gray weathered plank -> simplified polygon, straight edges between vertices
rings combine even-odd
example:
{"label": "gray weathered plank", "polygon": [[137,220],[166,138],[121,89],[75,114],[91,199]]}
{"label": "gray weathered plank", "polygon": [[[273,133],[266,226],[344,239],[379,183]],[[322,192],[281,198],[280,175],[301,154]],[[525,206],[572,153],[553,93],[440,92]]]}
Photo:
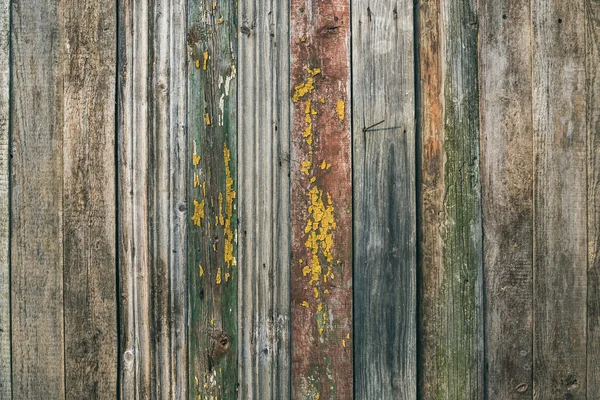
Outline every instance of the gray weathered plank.
{"label": "gray weathered plank", "polygon": [[586,0],[586,66],[587,138],[588,158],[587,162],[588,206],[588,267],[587,290],[587,398],[591,399],[600,398],[600,111],[600,3],[592,0]]}
{"label": "gray weathered plank", "polygon": [[186,55],[186,38],[187,2],[183,0],[159,0],[154,3],[152,41],[153,47],[151,111],[152,115],[149,174],[150,184],[150,229],[151,253],[150,257],[153,294],[152,305],[155,347],[154,370],[157,399],[187,399],[187,344],[186,340],[187,296],[187,269],[186,236],[187,223],[186,202],[186,164],[187,158],[186,121],[187,87],[183,83],[187,79]]}
{"label": "gray weathered plank", "polygon": [[289,100],[286,95],[289,91],[289,5],[287,1],[272,0],[261,2],[244,0],[239,2],[240,25],[248,29],[248,33],[239,35],[238,128],[243,134],[238,138],[239,170],[239,265],[243,272],[239,276],[238,317],[240,342],[239,374],[240,380],[239,399],[290,399],[290,287],[289,283],[290,265],[290,228],[289,193],[290,147]]}
{"label": "gray weathered plank", "polygon": [[479,2],[480,53],[479,69],[480,85],[482,201],[483,211],[484,253],[486,298],[487,392],[490,399],[517,399],[532,398],[533,294],[533,203],[532,192],[533,180],[531,55],[531,9],[529,0],[484,0]]}
{"label": "gray weathered plank", "polygon": [[9,135],[10,91],[9,87],[10,81],[10,33],[9,29],[10,13],[10,0],[5,0],[0,3],[0,400],[11,399],[11,356],[10,333],[10,288],[9,283],[10,279],[9,258]]}
{"label": "gray weathered plank", "polygon": [[155,397],[152,371],[154,354],[152,334],[151,286],[149,222],[149,137],[151,128],[149,118],[149,78],[151,71],[149,67],[149,39],[150,11],[146,0],[121,0],[119,4],[118,43],[118,125],[117,129],[118,147],[118,241],[120,288],[120,351],[119,355],[120,391],[121,399],[142,399]]}
{"label": "gray weathered plank", "polygon": [[116,28],[116,3],[111,0],[92,1],[62,0],[60,4],[60,48],[64,48],[61,58],[61,67],[64,74],[62,94],[63,112],[63,145],[63,165],[54,166],[63,170],[63,209],[54,209],[63,215],[63,227],[65,371],[66,398],[113,399],[117,396],[117,308],[115,219],[115,134]]}
{"label": "gray weathered plank", "polygon": [[13,142],[11,211],[12,225],[11,253],[12,339],[12,368],[13,398],[23,399],[36,398],[61,398],[65,397],[63,311],[63,232],[62,228],[63,176],[63,75],[61,59],[65,45],[60,24],[60,3],[50,0],[33,1],[12,1],[13,90],[14,98],[11,109]]}
{"label": "gray weathered plank", "polygon": [[[354,251],[354,291],[355,395],[357,399],[416,399],[416,214],[414,74],[413,1],[352,0],[352,12],[353,127],[354,211],[355,240]],[[365,132],[364,128],[382,121],[381,124]]]}
{"label": "gray weathered plank", "polygon": [[187,42],[188,46],[188,147],[186,167],[188,194],[188,265],[190,314],[189,329],[189,396],[227,400],[237,398],[238,378],[237,290],[238,286],[237,247],[237,37],[237,0],[190,0],[189,5]]}
{"label": "gray weathered plank", "polygon": [[479,153],[478,62],[478,35],[476,2],[472,0],[428,0],[422,2],[420,9],[420,90],[423,102],[421,113],[423,144],[421,149],[422,197],[420,207],[424,210],[420,243],[421,249],[422,295],[421,322],[423,326],[420,388],[423,399],[482,399],[484,395],[483,298],[483,269]]}
{"label": "gray weathered plank", "polygon": [[534,192],[534,398],[546,399],[557,398],[586,399],[586,307],[587,283],[586,188],[585,27],[584,1],[535,0],[532,5],[533,42],[534,48],[533,66]]}

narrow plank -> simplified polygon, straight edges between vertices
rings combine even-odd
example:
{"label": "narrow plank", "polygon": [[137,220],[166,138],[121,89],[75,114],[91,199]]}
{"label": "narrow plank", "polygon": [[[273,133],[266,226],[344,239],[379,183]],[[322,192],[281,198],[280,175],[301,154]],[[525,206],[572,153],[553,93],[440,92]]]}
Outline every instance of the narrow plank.
{"label": "narrow plank", "polygon": [[60,3],[50,0],[42,0],[34,2],[12,1],[12,71],[14,100],[11,106],[13,143],[11,177],[12,186],[11,201],[12,232],[11,249],[12,377],[14,398],[22,399],[37,398],[65,398],[63,287],[63,205],[63,118],[64,114],[62,57],[64,51],[63,30],[60,25]]}
{"label": "narrow plank", "polygon": [[244,271],[239,276],[239,300],[238,304],[240,348],[239,372],[240,384],[238,397],[242,399],[290,399],[290,393],[290,256],[290,179],[290,127],[289,123],[290,105],[287,95],[290,89],[289,78],[289,2],[276,0],[260,2],[244,0],[238,3],[243,33],[239,36],[238,112],[238,128],[243,134],[238,138],[239,170],[239,264]]}
{"label": "narrow plank", "polygon": [[183,0],[159,0],[154,3],[152,37],[153,48],[152,79],[152,129],[150,149],[150,229],[151,253],[150,260],[153,279],[152,286],[153,292],[152,305],[155,347],[154,372],[157,398],[168,399],[187,399],[187,344],[186,340],[187,294],[187,262],[186,239],[187,222],[186,203],[186,186],[187,142],[185,126],[186,122],[187,86],[180,83],[187,80],[186,49],[187,2]]}
{"label": "narrow plank", "polygon": [[10,2],[6,0],[0,3],[0,400],[12,399],[11,368],[10,319],[10,296],[9,241],[9,161],[10,93]]}
{"label": "narrow plank", "polygon": [[117,396],[117,300],[116,263],[115,140],[116,24],[116,3],[111,0],[93,1],[61,0],[60,5],[61,45],[65,50],[61,58],[63,77],[63,155],[63,232],[65,351],[65,374],[66,398],[113,399]]}
{"label": "narrow plank", "polygon": [[483,210],[484,252],[486,299],[486,338],[487,398],[510,399],[532,398],[533,310],[533,200],[532,196],[533,176],[532,76],[531,19],[530,1],[484,0],[479,3],[480,52],[479,67],[480,76],[481,166]]}
{"label": "narrow plank", "polygon": [[587,167],[588,173],[587,177],[588,241],[587,317],[587,399],[600,398],[600,112],[600,57],[600,3],[592,0],[587,0],[586,6],[586,93],[587,111],[586,115],[587,135]]}
{"label": "narrow plank", "polygon": [[117,98],[118,114],[118,237],[120,312],[120,393],[122,399],[143,399],[156,397],[155,387],[152,383],[154,352],[152,325],[151,294],[152,274],[150,266],[149,207],[150,200],[149,163],[149,139],[151,126],[149,104],[149,80],[151,72],[149,65],[150,10],[145,0],[121,0],[118,4],[118,45],[118,94]]}
{"label": "narrow plank", "polygon": [[291,59],[292,109],[291,223],[292,344],[292,399],[323,398],[351,399],[353,395],[352,276],[352,206],[350,109],[350,0],[323,2],[308,0],[291,0]]}
{"label": "narrow plank", "polygon": [[237,1],[192,0],[189,4],[187,41],[188,47],[188,153],[186,162],[189,212],[188,263],[190,310],[189,335],[189,397],[229,399],[237,398],[238,375],[237,290],[238,282],[237,265],[237,109],[237,60]]}
{"label": "narrow plank", "polygon": [[586,399],[586,301],[587,289],[586,174],[585,9],[583,0],[568,2],[535,0],[532,5],[533,40],[534,50],[533,65],[534,193],[534,380],[533,397],[542,399],[559,398]]}
{"label": "narrow plank", "polygon": [[421,45],[420,78],[423,107],[420,116],[423,128],[421,154],[422,192],[421,209],[425,210],[422,222],[421,239],[422,299],[421,320],[423,324],[422,353],[421,397],[425,399],[482,399],[484,395],[483,300],[482,286],[483,280],[481,205],[479,166],[478,55],[478,36],[476,3],[471,0],[434,0],[421,3]]}
{"label": "narrow plank", "polygon": [[[416,399],[416,222],[414,60],[413,0],[393,1],[352,0],[352,12],[353,127],[354,213],[355,239],[354,253],[355,365],[355,399]],[[381,124],[365,132],[364,128],[382,121]]]}

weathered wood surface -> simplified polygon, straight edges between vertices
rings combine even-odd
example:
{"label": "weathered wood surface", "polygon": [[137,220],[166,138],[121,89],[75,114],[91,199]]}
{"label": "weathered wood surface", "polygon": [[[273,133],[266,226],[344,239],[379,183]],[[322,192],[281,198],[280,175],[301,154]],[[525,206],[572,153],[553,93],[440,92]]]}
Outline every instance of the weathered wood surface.
{"label": "weathered wood surface", "polygon": [[[92,1],[64,0],[59,3],[59,33],[60,65],[63,76],[60,98],[54,100],[63,103],[62,130],[52,133],[62,137],[63,164],[54,167],[62,168],[62,186],[62,208],[56,209],[62,214],[64,303],[65,377],[66,398],[113,399],[117,396],[117,301],[116,249],[115,134],[116,30],[116,3],[111,0]],[[31,174],[34,170],[28,169],[24,174]]]}
{"label": "weathered wood surface", "polygon": [[586,174],[585,15],[585,0],[568,2],[535,0],[532,5],[533,43],[533,71],[534,229],[534,398],[544,399],[559,398],[586,399],[586,326],[587,264],[586,201],[587,195]]}
{"label": "weathered wood surface", "polygon": [[486,301],[487,396],[491,399],[517,399],[532,398],[533,390],[533,335],[533,241],[533,148],[531,60],[532,56],[531,40],[532,36],[530,1],[508,1],[486,0],[480,2],[479,18],[480,40],[479,63],[481,130],[481,163]]}
{"label": "weathered wood surface", "polygon": [[10,183],[9,168],[9,138],[10,116],[10,4],[9,0],[5,0],[0,3],[0,400],[10,399],[12,394],[11,386],[10,302],[10,289],[9,244],[9,187]]}
{"label": "weathered wood surface", "polygon": [[186,131],[187,111],[187,85],[181,83],[187,80],[187,51],[186,42],[187,0],[158,0],[154,3],[151,41],[153,45],[152,82],[152,124],[150,150],[149,178],[151,183],[149,216],[150,222],[151,253],[150,257],[153,295],[152,302],[155,348],[154,362],[156,397],[162,399],[187,399],[187,394],[187,249],[186,244],[188,217],[186,210],[186,200],[187,186],[186,171],[188,156]]}
{"label": "weathered wood surface", "polygon": [[482,283],[483,279],[481,208],[479,164],[478,59],[478,34],[476,4],[471,0],[436,0],[423,2],[420,8],[420,36],[421,42],[420,81],[424,100],[421,113],[423,144],[421,149],[422,187],[421,209],[425,211],[422,222],[421,241],[421,259],[423,300],[420,319],[423,325],[421,372],[421,390],[424,399],[482,399],[484,394],[483,303]]}
{"label": "weathered wood surface", "polygon": [[237,262],[237,83],[237,60],[238,12],[235,1],[222,1],[194,0],[189,3],[187,40],[188,52],[188,157],[186,162],[189,212],[188,264],[190,307],[189,336],[189,397],[229,399],[237,398],[238,373],[237,290],[238,285]]}
{"label": "weathered wood surface", "polygon": [[143,399],[155,396],[152,362],[155,356],[153,343],[151,297],[152,272],[150,268],[149,207],[151,188],[149,178],[149,141],[151,125],[149,110],[150,89],[148,85],[150,76],[149,59],[150,10],[145,0],[121,0],[119,4],[118,61],[118,124],[117,128],[118,150],[118,247],[120,284],[119,289],[120,303],[120,351],[119,355],[120,393],[122,399]]}
{"label": "weathered wood surface", "polygon": [[308,0],[291,0],[291,63],[292,139],[291,199],[292,261],[291,265],[292,295],[292,399],[319,398],[350,399],[353,393],[352,330],[352,210],[350,104],[350,0],[337,0],[325,3]]}
{"label": "weathered wood surface", "polygon": [[63,293],[63,160],[64,106],[63,77],[64,31],[61,27],[60,3],[48,0],[34,2],[12,2],[13,92],[14,96],[11,107],[13,140],[11,174],[11,215],[12,223],[11,252],[12,370],[13,398],[61,398],[65,396]]}
{"label": "weathered wood surface", "polygon": [[290,103],[287,95],[290,91],[289,74],[289,5],[287,1],[274,0],[259,2],[244,0],[238,2],[240,17],[238,91],[238,125],[240,134],[238,138],[239,170],[239,263],[240,267],[239,282],[238,321],[240,341],[239,377],[240,383],[238,399],[290,399],[290,393],[290,248],[290,122]]}
{"label": "weathered wood surface", "polygon": [[588,217],[587,221],[588,251],[587,306],[587,399],[600,398],[600,115],[598,111],[600,107],[600,2],[588,0],[585,2],[586,24],[586,110],[587,138],[587,186],[587,207]]}
{"label": "weathered wood surface", "polygon": [[[359,399],[416,399],[416,227],[415,142],[413,0],[399,2],[352,0],[352,71],[353,133],[354,253],[355,397]],[[375,128],[364,129],[381,121]]]}

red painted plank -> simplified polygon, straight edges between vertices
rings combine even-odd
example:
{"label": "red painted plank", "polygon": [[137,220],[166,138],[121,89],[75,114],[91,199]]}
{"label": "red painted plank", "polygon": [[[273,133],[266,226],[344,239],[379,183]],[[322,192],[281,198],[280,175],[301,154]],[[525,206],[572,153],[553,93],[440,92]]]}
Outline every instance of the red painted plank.
{"label": "red painted plank", "polygon": [[348,0],[334,0],[327,2],[307,0],[291,0],[292,106],[292,184],[291,201],[292,235],[292,399],[352,399],[352,217],[351,150],[349,86],[350,72],[349,41],[350,8]]}

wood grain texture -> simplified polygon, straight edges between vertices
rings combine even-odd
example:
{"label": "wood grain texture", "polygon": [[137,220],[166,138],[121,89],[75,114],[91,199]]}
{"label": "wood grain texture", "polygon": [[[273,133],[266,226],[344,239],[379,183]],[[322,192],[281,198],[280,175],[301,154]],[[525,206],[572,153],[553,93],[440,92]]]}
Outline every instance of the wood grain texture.
{"label": "wood grain texture", "polygon": [[117,396],[117,299],[116,267],[115,140],[116,22],[116,3],[111,0],[94,1],[62,0],[60,6],[61,47],[65,46],[60,65],[64,74],[62,97],[64,122],[62,132],[56,132],[63,135],[63,174],[63,209],[53,210],[63,214],[63,227],[65,371],[66,398],[113,399]]}
{"label": "wood grain texture", "polygon": [[[378,1],[352,0],[352,19],[353,123],[354,258],[355,399],[416,399],[416,236],[414,58],[413,1]],[[365,132],[363,129],[381,121],[385,122]]]}
{"label": "wood grain texture", "polygon": [[9,161],[10,94],[10,2],[6,0],[0,3],[0,400],[11,399],[12,393],[11,374],[10,313],[10,292],[9,239],[9,193]]}
{"label": "wood grain texture", "polygon": [[155,356],[153,343],[151,297],[152,272],[150,267],[149,206],[151,189],[149,180],[150,146],[149,139],[151,130],[150,119],[150,78],[149,57],[150,11],[147,2],[142,0],[121,0],[118,4],[119,8],[118,37],[118,95],[117,99],[118,113],[118,247],[120,286],[120,351],[119,355],[120,393],[122,399],[144,399],[156,396],[153,380],[153,361]]}
{"label": "wood grain texture", "polygon": [[152,120],[149,173],[150,185],[150,232],[151,252],[150,259],[153,291],[152,306],[154,329],[154,369],[157,399],[187,399],[187,250],[187,233],[188,215],[186,211],[186,201],[187,185],[186,172],[188,156],[186,131],[187,109],[187,85],[181,83],[187,80],[187,55],[186,40],[187,2],[183,0],[158,0],[154,2],[153,13],[152,39],[153,47],[151,112]]}
{"label": "wood grain texture", "polygon": [[532,196],[533,176],[532,75],[531,20],[530,1],[502,1],[486,0],[480,2],[479,18],[480,40],[479,62],[481,131],[481,162],[486,302],[487,397],[491,399],[517,399],[532,398],[533,314],[533,200]]}
{"label": "wood grain texture", "polygon": [[532,4],[532,12],[534,55],[533,62],[534,203],[534,398],[544,399],[557,398],[586,399],[586,298],[587,294],[586,171],[585,20],[585,2],[581,0],[569,2],[536,0]]}
{"label": "wood grain texture", "polygon": [[237,289],[238,285],[237,262],[237,162],[237,8],[235,0],[225,1],[193,0],[189,4],[187,42],[188,48],[188,155],[186,160],[189,214],[188,264],[190,305],[189,340],[189,397],[229,399],[237,398],[238,376]]}
{"label": "wood grain texture", "polygon": [[11,107],[13,143],[11,178],[12,185],[11,202],[12,231],[11,246],[12,374],[13,398],[23,399],[36,398],[65,398],[63,292],[63,150],[64,89],[63,80],[64,31],[60,22],[60,1],[42,0],[37,2],[12,1],[13,92],[14,97]]}
{"label": "wood grain texture", "polygon": [[260,2],[244,0],[238,1],[241,31],[239,39],[238,106],[238,124],[240,135],[238,139],[239,168],[239,261],[240,265],[238,315],[240,349],[239,372],[240,386],[238,395],[239,399],[290,399],[290,240],[290,104],[286,94],[290,92],[289,73],[289,2],[274,0]]}
{"label": "wood grain texture", "polygon": [[592,0],[587,0],[585,4],[586,22],[586,97],[587,151],[587,213],[588,259],[587,296],[587,399],[600,398],[600,112],[600,3]]}
{"label": "wood grain texture", "polygon": [[291,0],[291,84],[292,118],[291,131],[292,143],[291,196],[292,262],[291,266],[292,292],[292,399],[322,398],[327,399],[351,399],[353,395],[352,318],[352,206],[350,109],[350,0],[336,0],[329,2],[309,0]]}
{"label": "wood grain texture", "polygon": [[421,237],[422,300],[421,319],[423,323],[421,393],[423,399],[482,399],[484,394],[483,303],[483,284],[481,206],[479,165],[478,58],[477,50],[478,36],[476,3],[471,0],[436,0],[422,2],[420,19],[421,31],[421,46],[420,77],[423,106],[421,113],[422,129],[422,198],[421,209],[427,210],[423,215]]}

